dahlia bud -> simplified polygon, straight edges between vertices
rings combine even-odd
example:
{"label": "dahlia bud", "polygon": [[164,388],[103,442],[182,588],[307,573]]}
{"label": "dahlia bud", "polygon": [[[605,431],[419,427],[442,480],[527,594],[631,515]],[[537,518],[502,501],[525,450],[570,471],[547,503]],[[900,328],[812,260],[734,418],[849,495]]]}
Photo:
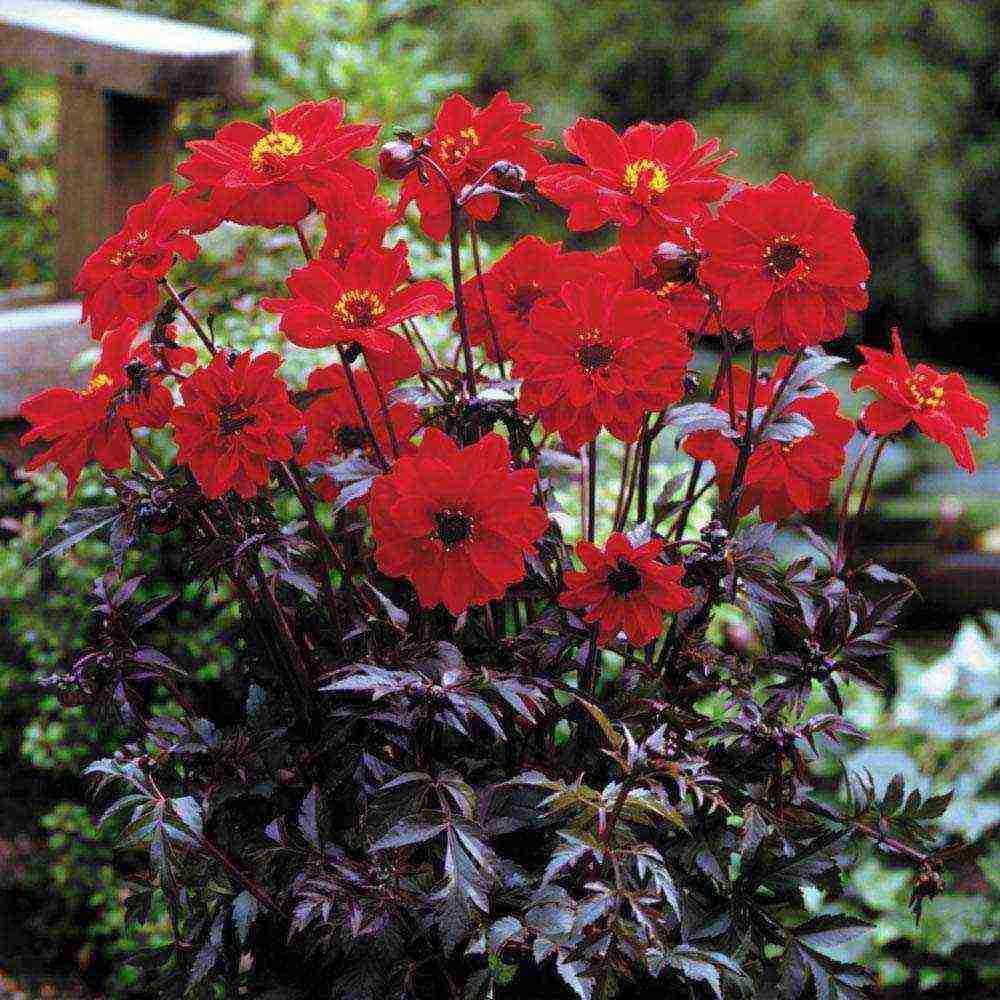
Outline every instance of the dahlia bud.
{"label": "dahlia bud", "polygon": [[703,528],[701,534],[702,538],[715,548],[720,548],[726,544],[729,538],[729,533],[725,526],[718,519],[713,519]]}
{"label": "dahlia bud", "polygon": [[345,346],[343,352],[345,361],[349,364],[362,355],[362,346],[356,341]]}
{"label": "dahlia bud", "polygon": [[81,685],[74,683],[71,678],[60,678],[55,684],[57,698],[61,706],[65,708],[77,707],[88,702],[88,693]]}
{"label": "dahlia bud", "polygon": [[742,656],[751,656],[756,648],[754,633],[746,623],[741,621],[726,621],[723,627],[723,639],[727,650]]}
{"label": "dahlia bud", "polygon": [[379,154],[379,168],[383,175],[389,179],[398,181],[403,179],[418,166],[418,149],[412,142],[399,138],[385,143],[381,148]]}
{"label": "dahlia bud", "polygon": [[492,166],[492,177],[494,185],[501,190],[512,192],[521,192],[527,179],[527,173],[524,167],[507,160],[499,160]]}
{"label": "dahlia bud", "polygon": [[165,509],[157,510],[150,515],[146,522],[151,531],[159,535],[167,534],[175,528],[180,522],[180,516],[179,512],[171,507]]}
{"label": "dahlia bud", "polygon": [[139,392],[146,386],[146,378],[148,371],[147,367],[142,361],[136,360],[132,360],[127,363],[125,367],[125,373],[132,391]]}
{"label": "dahlia bud", "polygon": [[697,252],[685,248],[677,244],[667,241],[658,245],[652,255],[652,262],[660,278],[664,281],[678,283],[689,283],[694,281],[697,275],[697,269],[700,258]]}

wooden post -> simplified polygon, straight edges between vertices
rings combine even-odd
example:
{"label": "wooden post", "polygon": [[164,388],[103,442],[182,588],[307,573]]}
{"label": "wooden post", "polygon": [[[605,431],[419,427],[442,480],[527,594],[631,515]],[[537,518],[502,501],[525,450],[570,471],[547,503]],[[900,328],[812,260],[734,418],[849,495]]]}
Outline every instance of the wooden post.
{"label": "wooden post", "polygon": [[[56,251],[55,295],[64,300],[72,297],[72,285],[83,261],[105,238],[121,228],[127,208],[145,199],[151,189],[172,179],[176,149],[173,122],[178,100],[218,95],[234,97],[244,93],[251,74],[253,42],[245,36],[70,0],[0,0],[0,62],[56,76],[60,101],[57,163],[59,236]],[[80,304],[66,301],[52,307],[36,303],[31,309],[0,308],[0,421],[13,418],[23,398],[45,386],[77,382],[69,373],[70,362],[90,341],[87,327],[79,325]]]}
{"label": "wooden post", "polygon": [[152,188],[173,179],[174,135],[172,124],[176,105],[79,85],[62,80],[59,87],[58,198],[59,240],[56,267],[56,295],[61,298],[71,297],[73,282],[84,260],[107,236],[121,227],[128,207],[143,200]]}

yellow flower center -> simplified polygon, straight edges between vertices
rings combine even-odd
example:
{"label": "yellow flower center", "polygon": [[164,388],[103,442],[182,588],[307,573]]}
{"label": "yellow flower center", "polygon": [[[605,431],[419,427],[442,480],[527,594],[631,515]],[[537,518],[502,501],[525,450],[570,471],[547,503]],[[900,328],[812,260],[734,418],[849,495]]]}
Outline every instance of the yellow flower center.
{"label": "yellow flower center", "polygon": [[944,405],[944,388],[939,385],[929,387],[927,376],[917,375],[907,379],[906,386],[914,402],[923,409],[936,409]]}
{"label": "yellow flower center", "polygon": [[797,236],[793,234],[778,237],[770,242],[765,248],[763,254],[764,264],[776,278],[785,278],[790,275],[799,280],[804,280],[809,274],[811,269],[805,262],[811,258],[811,254],[796,243]]}
{"label": "yellow flower center", "polygon": [[623,177],[623,188],[630,194],[635,194],[643,181],[650,194],[662,195],[669,187],[669,181],[666,171],[660,163],[646,159],[641,159],[627,164]]}
{"label": "yellow flower center", "polygon": [[479,137],[477,131],[472,126],[461,129],[457,134],[446,134],[439,139],[439,151],[443,160],[451,164],[457,163],[469,154],[471,150],[479,145]]}
{"label": "yellow flower center", "polygon": [[345,325],[357,328],[371,327],[376,319],[385,313],[386,306],[381,297],[369,289],[352,289],[342,294],[333,308],[334,315]]}
{"label": "yellow flower center", "polygon": [[303,151],[303,142],[298,136],[291,133],[277,131],[268,133],[259,139],[254,145],[250,153],[250,160],[254,169],[258,171],[266,170],[275,165],[275,160],[283,160],[291,156],[297,155]]}
{"label": "yellow flower center", "polygon": [[129,267],[138,256],[143,245],[149,237],[149,231],[143,230],[130,238],[109,260],[112,265],[118,267]]}
{"label": "yellow flower center", "polygon": [[112,384],[112,380],[106,373],[99,373],[93,377],[82,391],[83,396],[90,396],[96,393],[102,389]]}

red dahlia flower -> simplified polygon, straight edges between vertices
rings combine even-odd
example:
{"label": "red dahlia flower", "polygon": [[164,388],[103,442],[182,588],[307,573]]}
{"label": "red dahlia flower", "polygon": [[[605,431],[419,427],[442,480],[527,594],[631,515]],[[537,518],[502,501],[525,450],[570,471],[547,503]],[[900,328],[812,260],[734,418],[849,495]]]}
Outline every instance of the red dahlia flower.
{"label": "red dahlia flower", "polygon": [[[843,468],[846,444],[853,435],[854,424],[838,413],[839,400],[835,393],[824,388],[818,395],[797,397],[773,415],[774,422],[795,412],[812,422],[813,430],[808,436],[785,442],[766,439],[756,445],[747,466],[738,511],[742,516],[759,506],[761,519],[774,522],[787,517],[797,510],[806,513],[823,509],[829,502],[830,487]],[[686,438],[682,448],[694,458],[714,463],[721,497],[728,497],[738,457],[738,442],[716,431],[699,431]],[[783,358],[772,376],[758,381],[754,399],[755,410],[769,407],[791,364],[791,358]],[[733,406],[737,420],[736,431],[744,433],[750,374],[738,366],[733,366]],[[729,393],[726,389],[714,405],[723,412],[729,413]]]}
{"label": "red dahlia flower", "polygon": [[189,206],[173,194],[173,185],[165,184],[153,190],[143,202],[128,209],[123,229],[103,242],[85,261],[74,283],[73,291],[83,295],[82,320],[90,322],[92,338],[99,340],[109,330],[131,319],[143,323],[153,316],[159,304],[158,280],[166,276],[178,253],[190,262],[199,254],[198,244],[184,230],[188,229],[193,217]]}
{"label": "red dahlia flower", "polygon": [[290,438],[301,426],[301,413],[289,403],[286,385],[275,373],[283,361],[276,353],[266,353],[254,358],[248,350],[230,362],[225,353],[218,353],[206,367],[198,369],[183,382],[180,390],[185,404],[174,412],[175,436],[179,446],[177,462],[188,465],[206,497],[215,500],[231,488],[244,498],[253,497],[270,479],[270,461],[287,461],[294,454]]}
{"label": "red dahlia flower", "polygon": [[377,178],[373,172],[369,172],[364,186],[347,192],[333,192],[330,197],[320,202],[317,207],[324,213],[325,235],[319,256],[344,268],[353,252],[381,248],[388,228],[398,220],[398,212],[388,200],[376,194]]}
{"label": "red dahlia flower", "polygon": [[569,281],[563,286],[559,303],[537,305],[531,312],[531,332],[512,345],[515,377],[523,379],[518,407],[523,413],[538,414],[547,430],[557,430],[567,446],[575,449],[595,439],[602,425],[624,442],[636,440],[644,413],[663,409],[683,396],[685,368],[693,353],[679,326],[666,316],[656,297],[644,290],[630,290],[621,285],[599,280],[585,285]]}
{"label": "red dahlia flower", "polygon": [[340,100],[332,99],[322,102],[304,102],[279,115],[272,112],[269,130],[248,122],[233,122],[221,128],[212,140],[197,140],[188,144],[194,155],[177,169],[179,174],[190,180],[197,189],[210,191],[210,203],[220,217],[242,224],[275,227],[295,224],[311,212],[313,205],[329,198],[332,192],[348,193],[353,186],[362,191],[371,184],[371,171],[347,157],[352,151],[372,145],[381,127],[377,124],[342,125],[344,106]]}
{"label": "red dahlia flower", "polygon": [[374,197],[365,203],[357,202],[350,210],[325,214],[325,236],[319,255],[320,259],[330,261],[345,268],[352,254],[358,251],[377,249],[381,248],[387,229],[393,222],[393,214],[389,201],[380,197]]}
{"label": "red dahlia flower", "polygon": [[390,473],[375,480],[371,493],[370,510],[378,565],[387,575],[405,577],[414,585],[421,604],[429,608],[443,603],[456,616],[471,606],[502,597],[508,587],[524,577],[524,557],[548,527],[548,516],[541,507],[533,505],[533,490],[538,478],[534,469],[512,469],[508,443],[494,432],[462,450],[437,428],[429,428],[415,455],[401,457]]}
{"label": "red dahlia flower", "polygon": [[[336,364],[312,371],[309,376],[306,388],[312,392],[326,391],[315,399],[303,412],[306,440],[298,456],[301,463],[327,461],[334,457],[343,458],[360,449],[370,461],[374,462],[375,454],[370,437],[361,418],[342,366]],[[391,440],[382,412],[376,387],[371,376],[359,370],[354,376],[363,406],[382,454],[391,459],[393,453]],[[406,451],[409,440],[420,426],[420,411],[406,403],[391,403],[387,409],[397,443]]]}
{"label": "red dahlia flower", "polygon": [[613,247],[597,257],[598,268],[609,280],[623,282],[632,287],[643,288],[655,295],[686,333],[720,334],[717,318],[709,307],[709,295],[698,281],[698,270],[703,256],[698,245],[684,229],[668,233],[670,238],[652,248],[635,248]]}
{"label": "red dahlia flower", "polygon": [[958,464],[971,473],[975,471],[976,465],[965,431],[969,427],[985,438],[989,419],[989,407],[969,393],[963,378],[955,373],[943,374],[924,364],[911,367],[903,351],[898,330],[892,329],[893,353],[870,348],[860,348],[867,362],[859,368],[851,384],[852,389],[870,388],[882,398],[868,404],[860,419],[868,430],[880,436],[897,433],[913,422],[927,436],[949,448]]}
{"label": "red dahlia flower", "polygon": [[572,231],[589,231],[611,222],[621,225],[621,244],[640,250],[660,243],[662,227],[687,223],[707,213],[706,205],[720,199],[733,181],[717,173],[720,166],[736,155],[735,150],[715,156],[720,144],[715,138],[698,146],[695,128],[685,120],[662,126],[643,122],[627,129],[620,137],[607,123],[581,117],[564,133],[566,149],[583,160],[583,164],[550,165],[536,178],[536,190],[570,212],[567,224]]}
{"label": "red dahlia flower", "polygon": [[[539,150],[552,144],[532,136],[542,129],[540,125],[526,121],[524,116],[532,111],[529,104],[512,102],[507,91],[500,91],[485,108],[477,108],[457,93],[444,101],[436,117],[434,128],[418,142],[430,144],[427,156],[437,164],[448,178],[453,192],[458,197],[467,185],[477,182],[488,168],[498,161],[504,160],[522,166],[530,180],[547,164]],[[426,171],[426,184],[414,170],[407,175],[401,188],[400,209],[415,200],[419,208],[421,228],[431,238],[440,241],[448,236],[451,220],[449,195],[440,176],[431,169]],[[474,197],[463,206],[472,218],[485,221],[494,217],[499,207],[499,196],[490,194]]]}
{"label": "red dahlia flower", "polygon": [[452,295],[440,281],[428,280],[406,283],[410,273],[407,261],[407,245],[401,240],[392,250],[370,249],[353,253],[343,268],[329,260],[318,259],[292,272],[286,283],[293,298],[262,300],[263,308],[282,315],[280,327],[289,340],[302,347],[316,348],[339,344],[359,343],[364,350],[390,351],[396,339],[388,332],[389,328],[409,318],[440,312],[452,306]]}
{"label": "red dahlia flower", "polygon": [[[588,252],[562,252],[562,243],[549,243],[535,236],[528,236],[518,240],[483,276],[487,308],[503,354],[508,355],[512,344],[529,333],[529,316],[534,306],[540,302],[551,304],[557,301],[563,284],[570,280],[583,283],[593,276],[596,269],[596,257]],[[471,344],[483,344],[490,358],[497,361],[493,339],[483,302],[483,295],[477,276],[462,284]]]}
{"label": "red dahlia flower", "polygon": [[870,274],[869,262],[854,233],[852,215],[836,207],[830,200],[815,193],[812,185],[781,174],[768,185],[743,189],[719,208],[718,218],[706,220],[695,226],[695,235],[709,255],[700,268],[700,277],[720,296],[723,324],[731,330],[751,327],[755,346],[762,351],[781,348],[794,350],[834,338],[843,333],[847,312],[864,310],[868,301],[864,283]]}
{"label": "red dahlia flower", "polygon": [[[128,428],[165,426],[175,405],[171,393],[162,385],[158,376],[145,365],[153,359],[147,344],[132,348],[139,325],[130,321],[108,332],[101,345],[101,356],[85,389],[49,388],[27,399],[21,406],[20,414],[33,426],[21,439],[22,446],[41,439],[50,445],[29,461],[26,468],[31,471],[53,461],[68,478],[67,494],[74,493],[82,468],[92,460],[108,471],[130,466],[132,442]],[[177,364],[187,358],[175,358]]]}
{"label": "red dahlia flower", "polygon": [[560,604],[568,608],[587,609],[583,617],[586,622],[600,622],[599,641],[607,644],[622,630],[633,645],[643,646],[656,639],[660,632],[664,615],[682,610],[692,605],[695,597],[679,583],[685,571],[681,565],[664,565],[658,558],[665,544],[661,539],[653,539],[635,548],[624,534],[616,533],[610,536],[603,551],[585,540],[578,543],[576,551],[585,568],[584,572],[570,571],[565,574],[567,589],[560,597]]}

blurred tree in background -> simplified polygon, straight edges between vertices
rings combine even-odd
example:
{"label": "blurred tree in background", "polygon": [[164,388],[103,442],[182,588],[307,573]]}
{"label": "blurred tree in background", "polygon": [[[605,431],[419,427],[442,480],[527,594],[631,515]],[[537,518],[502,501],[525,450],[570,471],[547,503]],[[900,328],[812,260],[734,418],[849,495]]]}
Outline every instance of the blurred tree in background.
{"label": "blurred tree in background", "polygon": [[458,2],[439,15],[447,58],[469,70],[482,94],[507,86],[532,103],[552,135],[583,113],[623,126],[639,119],[691,118],[701,133],[719,136],[742,154],[730,170],[752,182],[766,181],[782,168],[815,182],[818,188],[858,214],[860,236],[872,259],[872,308],[867,315],[866,341],[881,342],[893,322],[922,337],[925,354],[982,368],[996,356],[981,349],[1000,309],[1000,123],[1000,3],[989,0],[720,0],[710,3],[666,3],[659,0],[606,0],[585,4],[567,0],[498,0],[484,3]]}
{"label": "blurred tree in background", "polygon": [[[120,0],[110,5],[248,32],[258,41],[258,81],[251,102],[255,108],[334,93],[346,98],[353,116],[376,115],[388,124],[420,127],[439,92],[462,84],[481,97],[505,86],[532,104],[554,137],[578,114],[596,115],[620,127],[641,118],[666,121],[683,116],[742,151],[734,171],[753,183],[768,179],[783,165],[857,212],[861,237],[873,260],[872,301],[864,339],[881,343],[895,322],[922,339],[924,354],[987,371],[996,353],[981,350],[1000,308],[1000,118],[1000,2],[993,0],[728,0],[698,3],[628,0],[352,0]],[[0,179],[0,286],[47,278],[52,234],[51,203],[52,97],[11,74],[0,91],[0,144],[10,156]],[[181,129],[187,136],[209,130],[221,111],[209,101],[185,108]]]}

